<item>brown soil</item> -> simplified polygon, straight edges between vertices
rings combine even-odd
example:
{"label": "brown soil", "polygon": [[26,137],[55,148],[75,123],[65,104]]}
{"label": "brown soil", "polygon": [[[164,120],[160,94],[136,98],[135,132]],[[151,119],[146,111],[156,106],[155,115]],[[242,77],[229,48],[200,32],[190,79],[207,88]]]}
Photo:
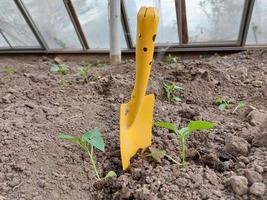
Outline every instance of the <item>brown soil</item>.
{"label": "brown soil", "polygon": [[[267,106],[267,51],[254,51],[227,55],[194,56],[188,57],[178,55],[176,63],[170,64],[161,61],[154,64],[151,74],[148,92],[156,95],[154,121],[166,121],[175,123],[181,128],[191,120],[209,120],[217,123],[216,129],[192,134],[189,138],[187,155],[188,165],[183,168],[166,158],[154,160],[141,154],[136,155],[129,170],[122,172],[119,145],[119,114],[120,104],[128,101],[132,90],[135,65],[134,60],[128,59],[118,67],[110,66],[101,68],[93,67],[88,84],[78,84],[75,70],[78,63],[90,61],[97,58],[83,56],[61,57],[62,62],[68,64],[71,69],[65,79],[71,83],[63,85],[59,85],[59,76],[50,73],[49,68],[55,61],[54,57],[38,56],[0,56],[0,67],[16,67],[16,73],[0,73],[0,200],[51,200],[62,199],[66,200],[105,199],[141,199],[146,200],[169,199],[267,199],[265,186],[265,194],[256,196],[249,190],[251,183],[248,184],[248,189],[244,194],[238,195],[230,183],[231,176],[237,175],[246,177],[246,169],[252,170],[263,176],[263,182],[267,187],[267,157],[266,142]],[[95,127],[99,127],[106,143],[106,153],[96,152],[97,165],[102,175],[111,170],[117,171],[118,177],[103,181],[96,181],[89,162],[78,146],[58,139],[58,133],[68,133],[78,136]],[[153,127],[153,148],[164,149],[175,159],[180,161],[181,146],[175,135],[163,129]],[[167,101],[162,88],[162,81],[171,81],[184,88],[177,93],[183,100],[178,103],[171,103]],[[230,109],[221,113],[214,101],[217,95],[231,100]],[[240,101],[244,101],[247,106],[232,113],[233,109]],[[264,83],[258,88],[252,85],[253,80],[259,80]],[[229,144],[235,139],[237,144]]]}

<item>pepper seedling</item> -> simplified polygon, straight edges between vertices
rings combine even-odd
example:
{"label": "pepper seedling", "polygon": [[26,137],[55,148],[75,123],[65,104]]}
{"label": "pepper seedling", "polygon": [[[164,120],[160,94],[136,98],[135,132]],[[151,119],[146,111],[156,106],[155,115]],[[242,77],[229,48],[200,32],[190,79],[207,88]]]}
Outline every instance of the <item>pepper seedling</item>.
{"label": "pepper seedling", "polygon": [[181,100],[181,98],[180,97],[175,95],[174,93],[176,90],[180,90],[184,88],[175,85],[174,83],[170,82],[163,82],[163,87],[167,97],[168,101],[171,102],[171,101],[180,102]]}
{"label": "pepper seedling", "polygon": [[[97,169],[95,160],[94,159],[93,154],[94,148],[95,148],[103,152],[105,151],[105,144],[103,139],[98,128],[94,128],[94,129],[90,131],[86,131],[82,136],[83,137],[75,137],[71,135],[67,134],[60,134],[59,137],[60,138],[79,145],[85,152],[87,155],[92,165],[97,180],[101,180],[101,178]],[[109,171],[105,177],[103,178],[105,179],[109,177],[113,177],[117,175],[116,174],[114,171]],[[87,146],[89,145],[90,147]]]}
{"label": "pepper seedling", "polygon": [[88,79],[90,75],[90,65],[88,64],[80,64],[77,69],[78,69],[78,75],[82,78],[81,82],[84,84],[88,82]]}
{"label": "pepper seedling", "polygon": [[170,54],[169,53],[166,59],[166,60],[168,64],[172,64],[176,62],[176,58]]}
{"label": "pepper seedling", "polygon": [[59,73],[60,75],[60,84],[63,85],[64,85],[66,81],[65,80],[64,76],[65,74],[66,76],[69,66],[65,64],[56,65],[58,64],[53,64],[50,68],[50,72],[55,73]]}
{"label": "pepper seedling", "polygon": [[155,122],[155,126],[165,128],[175,133],[176,134],[178,139],[181,143],[182,147],[182,151],[181,155],[182,159],[182,164],[184,167],[186,163],[185,159],[186,151],[186,142],[188,138],[188,137],[192,132],[197,131],[206,130],[211,129],[215,127],[215,124],[211,122],[205,121],[192,121],[187,125],[189,126],[180,129],[176,129],[178,128],[173,124],[168,122]]}
{"label": "pepper seedling", "polygon": [[223,111],[229,108],[230,107],[229,103],[230,105],[230,100],[227,100],[220,97],[217,97],[215,100],[215,104],[218,105],[219,110],[222,111]]}
{"label": "pepper seedling", "polygon": [[238,104],[232,112],[233,114],[238,110],[246,106],[247,105],[243,102],[239,102]]}
{"label": "pepper seedling", "polygon": [[102,68],[107,66],[107,62],[106,64],[105,62],[100,60],[96,60],[96,64],[95,62],[96,67]]}

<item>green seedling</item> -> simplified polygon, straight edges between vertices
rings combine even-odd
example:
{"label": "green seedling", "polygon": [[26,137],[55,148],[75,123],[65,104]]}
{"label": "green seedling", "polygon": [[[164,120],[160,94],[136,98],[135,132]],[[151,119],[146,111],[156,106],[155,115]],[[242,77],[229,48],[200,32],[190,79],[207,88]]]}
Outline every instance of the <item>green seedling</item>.
{"label": "green seedling", "polygon": [[106,67],[107,66],[107,62],[106,64],[105,62],[100,60],[96,60],[96,67],[103,68],[101,67]]}
{"label": "green seedling", "polygon": [[55,73],[59,73],[60,75],[60,84],[63,85],[67,82],[66,81],[64,75],[66,75],[69,67],[68,65],[64,64],[56,65],[58,64],[53,64],[50,68],[50,72]]}
{"label": "green seedling", "polygon": [[58,64],[53,64],[50,68],[50,72],[54,73],[58,73],[62,75],[66,75],[69,67],[68,65],[64,64],[56,65]]}
{"label": "green seedling", "polygon": [[3,72],[3,73],[7,73],[12,74],[16,72],[16,69],[12,67],[7,67],[3,68],[0,68],[0,73]]}
{"label": "green seedling", "polygon": [[162,158],[166,157],[167,158],[176,164],[180,165],[180,163],[167,154],[168,153],[164,150],[157,150],[153,151],[145,156],[147,157],[151,157],[155,159]]}
{"label": "green seedling", "polygon": [[173,101],[176,102],[180,102],[181,100],[182,99],[178,96],[177,96],[174,94],[176,90],[180,90],[184,88],[177,86],[173,83],[169,82],[163,82],[163,87],[165,92],[167,96],[167,98],[169,102]]}
{"label": "green seedling", "polygon": [[78,73],[79,75],[82,79],[82,83],[87,83],[88,81],[88,79],[90,75],[90,65],[88,64],[81,64],[83,65],[79,65],[78,68]]}
{"label": "green seedling", "polygon": [[222,111],[223,111],[229,108],[230,107],[229,103],[230,105],[230,101],[222,98],[221,97],[217,97],[215,100],[215,104],[218,105],[219,110]]}
{"label": "green seedling", "polygon": [[192,132],[197,131],[206,130],[211,129],[215,127],[215,124],[211,122],[205,121],[192,121],[187,125],[189,126],[179,129],[177,129],[177,128],[174,124],[166,122],[157,122],[156,121],[155,126],[165,128],[173,132],[177,135],[178,140],[181,142],[182,148],[182,155],[181,153],[182,159],[182,164],[184,167],[186,163],[185,159],[186,151],[186,142],[188,138],[188,137]]}
{"label": "green seedling", "polygon": [[238,104],[232,112],[233,113],[234,113],[238,110],[244,107],[245,107],[245,103],[243,102],[239,102]]}
{"label": "green seedling", "polygon": [[176,58],[170,54],[169,53],[166,59],[168,64],[172,64],[176,62]]}
{"label": "green seedling", "polygon": [[[94,159],[93,154],[94,148],[95,148],[103,152],[105,151],[105,144],[103,139],[98,128],[94,128],[93,130],[85,132],[82,137],[75,137],[71,135],[67,134],[60,134],[59,137],[60,138],[79,145],[85,152],[92,165],[94,172],[96,176],[97,180],[100,180],[101,178],[97,169],[95,160]],[[116,176],[116,173],[113,171],[109,171],[105,177],[103,178],[105,179],[107,178]],[[89,144],[89,148],[88,146]]]}
{"label": "green seedling", "polygon": [[264,82],[259,80],[255,80],[253,81],[252,82],[252,86],[260,88],[261,86],[262,88],[263,83]]}

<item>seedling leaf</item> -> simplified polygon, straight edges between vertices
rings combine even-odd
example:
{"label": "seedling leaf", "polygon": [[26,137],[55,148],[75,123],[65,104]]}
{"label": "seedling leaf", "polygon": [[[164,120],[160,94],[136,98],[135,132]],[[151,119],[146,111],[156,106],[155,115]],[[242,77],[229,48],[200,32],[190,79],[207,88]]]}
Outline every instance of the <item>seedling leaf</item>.
{"label": "seedling leaf", "polygon": [[59,66],[55,64],[53,64],[50,68],[50,72],[51,72],[55,73],[59,71]]}
{"label": "seedling leaf", "polygon": [[206,130],[211,129],[215,127],[215,124],[207,121],[192,121],[188,124],[189,132],[190,132],[202,130]]}
{"label": "seedling leaf", "polygon": [[174,96],[173,99],[174,101],[179,102],[182,100],[179,96]]}
{"label": "seedling leaf", "polygon": [[246,106],[247,105],[243,102],[239,102],[235,109],[231,112],[234,113],[237,111],[237,110],[242,108]]}
{"label": "seedling leaf", "polygon": [[221,97],[217,97],[215,100],[216,105],[221,105],[224,101]]}
{"label": "seedling leaf", "polygon": [[151,153],[146,155],[148,157],[153,157],[154,159],[158,158],[162,158],[166,155],[166,151],[164,150],[156,150],[152,152]]}
{"label": "seedling leaf", "polygon": [[155,126],[165,128],[170,130],[176,133],[177,131],[177,129],[175,125],[171,123],[167,122],[155,122]]}
{"label": "seedling leaf", "polygon": [[58,136],[60,139],[64,139],[71,142],[76,143],[80,143],[81,142],[80,138],[72,136],[72,135],[65,134],[61,134]]}
{"label": "seedling leaf", "polygon": [[113,177],[116,177],[117,176],[116,172],[111,170],[111,171],[108,172],[104,178],[105,179]]}
{"label": "seedling leaf", "polygon": [[219,108],[220,111],[224,111],[227,107],[227,104],[225,103],[221,103],[223,104],[220,104],[218,108]]}
{"label": "seedling leaf", "polygon": [[180,140],[182,140],[182,138],[186,138],[190,132],[189,129],[189,127],[186,127],[179,129],[177,135]]}
{"label": "seedling leaf", "polygon": [[12,67],[6,67],[4,68],[0,68],[0,74],[1,72],[10,73],[11,74],[16,72],[16,69]]}
{"label": "seedling leaf", "polygon": [[263,83],[264,82],[259,80],[256,80],[252,81],[252,86],[257,87],[262,87]]}
{"label": "seedling leaf", "polygon": [[82,136],[82,140],[87,142],[94,146],[96,148],[103,152],[104,152],[105,146],[105,144],[98,128],[96,128],[91,131],[87,132]]}

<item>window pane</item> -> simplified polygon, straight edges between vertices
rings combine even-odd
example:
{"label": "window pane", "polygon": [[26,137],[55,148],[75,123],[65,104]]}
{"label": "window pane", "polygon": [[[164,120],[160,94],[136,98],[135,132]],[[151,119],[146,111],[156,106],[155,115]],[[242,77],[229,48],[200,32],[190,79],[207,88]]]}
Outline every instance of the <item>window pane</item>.
{"label": "window pane", "polygon": [[256,0],[254,6],[254,8],[250,24],[247,40],[247,44],[249,45],[256,44],[267,44],[267,14],[267,1],[265,0]]}
{"label": "window pane", "polygon": [[156,40],[157,43],[179,43],[176,13],[175,8],[175,1],[173,0],[125,0],[127,13],[128,17],[128,21],[131,29],[131,36],[134,41],[133,42],[135,45],[136,33],[137,14],[141,6],[153,6],[158,8],[160,12],[160,18],[158,34]]}
{"label": "window pane", "polygon": [[2,35],[0,33],[0,49],[2,47],[3,48],[4,47],[5,48],[10,46],[8,44]]}
{"label": "window pane", "polygon": [[66,48],[75,49],[81,49],[82,47],[73,25],[63,2],[63,0],[23,0],[24,3],[27,9],[45,40],[48,45],[50,49],[62,49]]}
{"label": "window pane", "polygon": [[8,40],[13,47],[21,47],[25,48],[30,47],[39,47],[39,44],[31,30],[14,2],[15,1],[5,0],[1,0],[0,3],[0,29],[5,35]]}
{"label": "window pane", "polygon": [[188,27],[189,42],[211,42],[236,41],[238,38],[242,16],[245,0],[186,0],[186,7]]}
{"label": "window pane", "polygon": [[[90,48],[97,49],[97,48],[108,49],[109,47],[109,25],[108,18],[109,20],[108,13],[108,0],[72,0],[73,3],[79,18],[79,20],[87,37],[87,38]],[[123,30],[121,26],[120,30],[121,42],[121,47],[123,48],[127,48]]]}

